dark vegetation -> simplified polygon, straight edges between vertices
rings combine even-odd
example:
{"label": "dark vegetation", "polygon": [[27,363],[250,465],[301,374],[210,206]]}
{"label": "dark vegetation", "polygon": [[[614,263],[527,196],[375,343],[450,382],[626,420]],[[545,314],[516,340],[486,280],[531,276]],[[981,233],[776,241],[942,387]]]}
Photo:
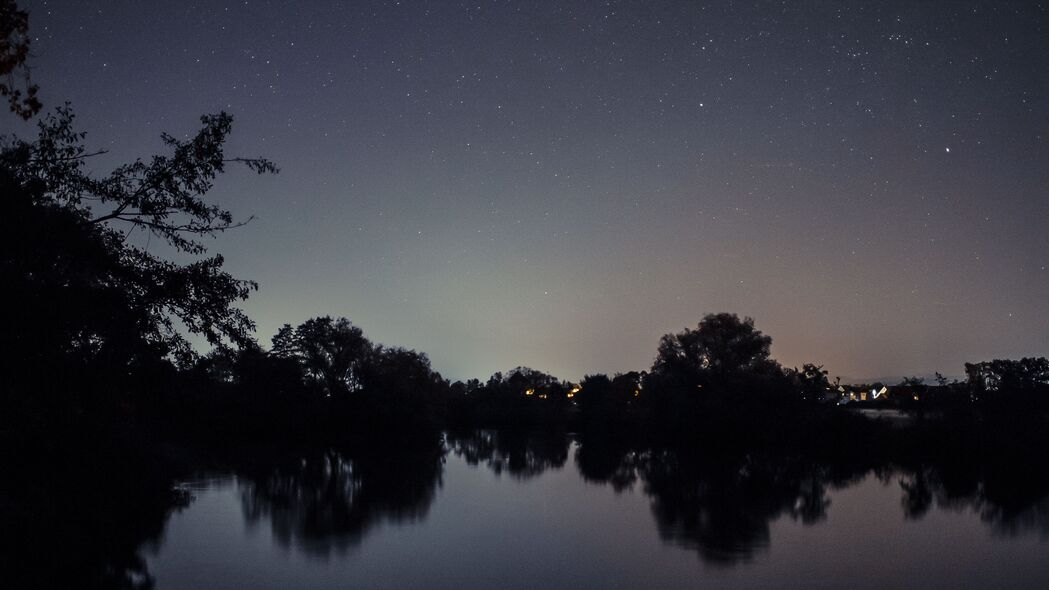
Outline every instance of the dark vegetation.
{"label": "dark vegetation", "polygon": [[39,87],[31,83],[30,70],[26,63],[29,56],[31,39],[28,33],[29,14],[19,8],[14,0],[0,0],[0,96],[6,100],[11,112],[24,119],[29,119],[40,111],[42,104],[37,97]]}
{"label": "dark vegetation", "polygon": [[[425,353],[375,344],[345,318],[318,317],[282,327],[266,346],[254,340],[252,321],[236,305],[258,287],[225,272],[222,256],[208,253],[205,240],[241,224],[206,198],[216,178],[233,164],[264,174],[278,171],[264,159],[227,157],[222,150],[233,120],[225,113],[202,117],[200,130],[187,141],[164,135],[168,153],[126,164],[99,178],[84,163],[100,154],[87,148],[67,106],[40,120],[38,139],[7,138],[0,151],[0,190],[6,209],[0,220],[0,281],[7,296],[0,339],[0,455],[5,473],[0,490],[1,566],[15,587],[148,587],[152,581],[136,548],[158,536],[168,514],[187,500],[174,482],[203,468],[234,469],[250,484],[244,500],[251,518],[272,515],[280,539],[326,552],[334,545],[316,539],[338,539],[341,547],[354,544],[376,521],[424,516],[438,483],[446,450],[522,478],[568,462],[570,431],[578,443],[573,459],[584,478],[622,488],[641,482],[664,538],[696,548],[707,560],[730,561],[767,542],[769,520],[783,514],[809,522],[825,517],[826,491],[870,473],[904,472],[903,510],[917,518],[935,502],[975,505],[988,520],[1009,528],[1049,494],[1048,428],[1049,362],[1045,358],[967,364],[967,382],[905,380],[898,396],[867,405],[903,409],[912,419],[902,424],[871,420],[839,405],[840,392],[818,364],[786,369],[770,357],[771,340],[748,319],[725,313],[704,316],[696,327],[662,337],[649,371],[586,376],[577,384],[523,366],[482,381],[450,382],[433,370]],[[0,76],[26,71],[25,16],[10,1],[0,3]],[[0,87],[17,114],[29,117],[39,109],[33,86],[20,93],[9,83]],[[194,334],[214,347],[201,357],[189,342]]]}

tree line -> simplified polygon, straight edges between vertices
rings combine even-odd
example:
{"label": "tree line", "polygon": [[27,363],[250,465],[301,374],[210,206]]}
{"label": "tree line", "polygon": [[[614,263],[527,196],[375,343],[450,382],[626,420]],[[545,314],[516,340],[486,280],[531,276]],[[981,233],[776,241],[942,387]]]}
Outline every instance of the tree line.
{"label": "tree line", "polygon": [[[90,173],[86,163],[102,153],[88,148],[68,104],[39,119],[36,139],[5,138],[0,150],[0,181],[9,211],[0,223],[4,246],[0,272],[11,298],[4,312],[2,369],[8,377],[7,402],[28,407],[49,399],[48,411],[92,412],[107,405],[146,415],[176,417],[192,408],[251,430],[286,428],[317,432],[359,429],[435,431],[449,427],[572,425],[576,427],[648,427],[668,433],[710,428],[724,435],[746,425],[774,433],[780,417],[821,410],[838,398],[821,364],[785,367],[770,357],[771,338],[757,329],[753,320],[728,313],[706,314],[695,327],[661,337],[648,371],[587,375],[576,384],[523,366],[480,380],[450,382],[435,371],[425,353],[374,343],[346,318],[318,317],[280,328],[266,347],[253,338],[254,322],[238,307],[259,285],[226,273],[222,255],[209,253],[207,240],[245,223],[207,198],[216,178],[233,164],[263,174],[279,172],[266,158],[227,157],[224,148],[233,120],[225,113],[201,117],[201,130],[186,140],[163,134],[167,153],[121,165],[103,177]],[[989,408],[1044,412],[1049,394],[1049,362],[1044,357],[966,364],[966,383],[927,385],[916,379],[904,380],[903,408],[919,412]],[[214,349],[200,356],[189,343],[188,334],[201,335]],[[166,245],[178,262],[140,244],[143,236]]]}

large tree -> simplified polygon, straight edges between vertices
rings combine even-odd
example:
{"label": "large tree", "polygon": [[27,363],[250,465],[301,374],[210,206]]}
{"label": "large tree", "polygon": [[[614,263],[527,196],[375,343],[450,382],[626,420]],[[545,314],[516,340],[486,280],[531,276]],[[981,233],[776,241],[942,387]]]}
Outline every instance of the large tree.
{"label": "large tree", "polygon": [[286,323],[272,339],[272,353],[279,358],[293,359],[299,364],[310,383],[329,396],[342,396],[361,388],[361,369],[376,349],[357,326],[353,326],[347,318],[334,319],[329,316],[310,318],[295,328]]}
{"label": "large tree", "polygon": [[698,384],[705,382],[723,384],[735,377],[766,373],[779,367],[770,358],[771,338],[755,328],[753,319],[748,317],[741,320],[735,313],[707,314],[699,323],[696,329],[686,329],[680,333],[664,335],[660,341],[657,356],[651,371],[656,375],[673,377]]}
{"label": "large tree", "polygon": [[[231,342],[238,345],[250,342],[253,323],[236,305],[258,287],[253,282],[236,279],[224,270],[222,255],[208,255],[204,240],[239,224],[228,211],[206,200],[214,181],[230,162],[242,163],[258,173],[277,171],[273,164],[263,159],[227,158],[222,150],[233,121],[226,113],[201,117],[202,129],[188,141],[165,134],[162,138],[170,153],[121,165],[105,176],[91,175],[85,162],[101,153],[84,147],[85,134],[74,129],[74,114],[67,105],[38,122],[39,136],[33,141],[5,137],[0,148],[0,174],[6,211],[0,231],[4,246],[0,261],[3,284],[15,301],[8,304],[4,338],[9,360],[34,359],[44,366],[62,356],[97,371],[101,365],[119,368],[144,357],[170,357],[184,363],[195,357],[186,333],[200,334],[212,343]],[[157,255],[159,240],[180,256],[178,262]]]}

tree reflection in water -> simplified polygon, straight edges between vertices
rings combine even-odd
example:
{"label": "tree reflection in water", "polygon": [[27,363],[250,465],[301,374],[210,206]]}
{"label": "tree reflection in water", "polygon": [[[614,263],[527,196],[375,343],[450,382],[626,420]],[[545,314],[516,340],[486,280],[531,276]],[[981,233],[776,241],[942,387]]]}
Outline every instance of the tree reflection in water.
{"label": "tree reflection in water", "polygon": [[448,433],[446,438],[449,448],[471,465],[483,464],[497,474],[507,473],[518,479],[524,479],[536,476],[551,468],[560,469],[567,463],[569,440],[565,433],[556,431],[478,430],[476,431]]}
{"label": "tree reflection in water", "polygon": [[833,490],[851,487],[871,476],[885,482],[898,480],[904,516],[919,519],[932,508],[973,511],[998,534],[1014,535],[1034,531],[1049,537],[1049,466],[1031,449],[1002,448],[997,452],[922,444],[903,438],[899,444],[868,444],[863,452],[790,452],[741,450],[700,453],[692,449],[634,444],[613,436],[589,435],[574,437],[548,432],[478,432],[449,436],[449,448],[472,465],[484,464],[497,473],[507,472],[518,478],[534,477],[551,468],[560,469],[565,462],[572,439],[576,441],[574,463],[583,481],[610,485],[616,493],[635,488],[650,499],[652,513],[663,541],[693,549],[706,562],[723,566],[745,562],[769,547],[771,522],[784,517],[812,526],[826,520]]}
{"label": "tree reflection in water", "polygon": [[642,493],[648,497],[660,536],[664,541],[694,549],[705,561],[715,564],[730,564],[746,560],[768,546],[770,522],[785,515],[808,525],[824,520],[829,506],[828,486],[843,485],[861,478],[863,472],[831,470],[819,464],[790,457],[755,454],[727,455],[702,455],[664,448],[637,450],[626,448],[610,449],[583,439],[576,453],[577,466],[585,481],[609,483],[617,493],[639,481]]}
{"label": "tree reflection in water", "polygon": [[901,471],[899,484],[902,490],[901,505],[906,518],[918,520],[926,516],[934,506],[943,510],[974,512],[996,535],[1011,536],[1033,533],[1049,539],[1049,474],[1043,469],[1025,468],[1002,469],[997,465],[977,465],[964,468],[961,473],[935,465],[927,465]]}
{"label": "tree reflection in water", "polygon": [[769,547],[771,523],[785,517],[805,525],[818,525],[826,519],[834,490],[849,488],[869,477],[898,482],[901,509],[907,518],[918,520],[934,508],[975,513],[998,534],[1013,535],[1033,531],[1049,537],[1049,469],[1035,452],[989,452],[913,443],[865,445],[867,452],[800,452],[742,449],[700,452],[694,449],[636,443],[612,436],[590,435],[571,436],[559,431],[476,431],[447,433],[443,449],[384,449],[374,445],[369,452],[319,452],[242,472],[244,512],[250,522],[268,521],[279,542],[322,557],[358,544],[378,522],[417,522],[425,517],[441,483],[445,452],[452,452],[471,465],[482,465],[494,472],[525,480],[565,466],[571,451],[579,477],[586,482],[609,485],[617,494],[632,488],[647,497],[660,537],[666,542],[693,550],[705,563],[726,566],[744,563]]}
{"label": "tree reflection in water", "polygon": [[438,448],[366,451],[318,451],[276,463],[259,466],[241,473],[243,511],[248,522],[255,524],[268,521],[278,542],[323,557],[357,546],[371,529],[382,522],[402,523],[419,521],[425,518],[441,483],[444,453]]}
{"label": "tree reflection in water", "polygon": [[705,562],[719,566],[745,562],[769,546],[771,522],[784,516],[810,526],[824,521],[831,504],[830,491],[850,487],[873,475],[884,482],[899,480],[902,510],[908,519],[922,518],[933,506],[943,510],[972,511],[997,534],[1015,535],[1033,532],[1049,538],[1049,469],[1043,456],[1033,449],[1007,449],[1000,453],[928,452],[903,445],[872,454],[825,453],[745,452],[699,453],[683,449],[631,447],[583,437],[575,454],[578,471],[586,481],[607,483],[618,492],[640,482],[641,491],[647,496],[662,540],[694,549]]}
{"label": "tree reflection in water", "polygon": [[[1049,468],[1038,446],[989,447],[977,450],[927,444],[867,445],[865,453],[744,450],[706,452],[598,436],[570,436],[558,431],[476,431],[446,434],[445,443],[408,447],[371,442],[350,448],[317,450],[277,459],[272,455],[228,462],[239,481],[243,514],[251,526],[270,526],[278,543],[323,559],[356,547],[381,523],[412,523],[424,520],[441,487],[446,453],[452,452],[465,461],[517,479],[536,478],[549,469],[563,470],[570,454],[581,481],[609,486],[616,494],[632,489],[647,498],[660,536],[666,543],[688,548],[706,563],[727,566],[744,563],[769,547],[771,522],[784,518],[819,527],[832,507],[833,490],[848,488],[872,476],[885,482],[896,481],[903,516],[918,520],[935,509],[972,512],[998,535],[1038,534],[1049,538]],[[83,458],[51,458],[46,462],[24,462],[18,471],[26,476],[0,482],[0,522],[5,529],[2,557],[6,580],[32,587],[76,580],[90,586],[149,588],[153,582],[141,552],[161,542],[166,516],[184,500],[158,477],[143,478],[149,465],[122,458],[110,467],[87,470],[70,467],[92,464]],[[43,568],[61,554],[61,567]]]}

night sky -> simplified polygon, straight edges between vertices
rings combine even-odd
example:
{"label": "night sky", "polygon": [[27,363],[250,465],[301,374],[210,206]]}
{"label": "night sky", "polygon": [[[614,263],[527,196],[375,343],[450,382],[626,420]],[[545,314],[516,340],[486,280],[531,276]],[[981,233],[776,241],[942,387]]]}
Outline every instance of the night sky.
{"label": "night sky", "polygon": [[[283,171],[273,178],[236,170],[221,179],[212,195],[240,216],[258,219],[214,242],[234,275],[259,281],[261,289],[245,306],[265,344],[280,325],[323,314],[346,315],[375,341],[426,351],[443,375],[464,379],[526,364],[572,380],[589,373],[648,369],[660,335],[695,325],[704,313],[727,311],[751,316],[774,339],[773,355],[788,366],[817,360],[834,374],[860,378],[941,372],[957,376],[965,361],[1049,354],[1049,2],[960,1],[668,2],[187,2],[135,1],[20,2],[31,14],[33,77],[48,108],[70,100],[91,145],[112,150],[90,164],[96,170],[160,150],[159,133],[192,134],[201,114],[225,109],[236,117],[230,154],[270,157]],[[0,119],[0,132],[33,133],[10,115]]]}

